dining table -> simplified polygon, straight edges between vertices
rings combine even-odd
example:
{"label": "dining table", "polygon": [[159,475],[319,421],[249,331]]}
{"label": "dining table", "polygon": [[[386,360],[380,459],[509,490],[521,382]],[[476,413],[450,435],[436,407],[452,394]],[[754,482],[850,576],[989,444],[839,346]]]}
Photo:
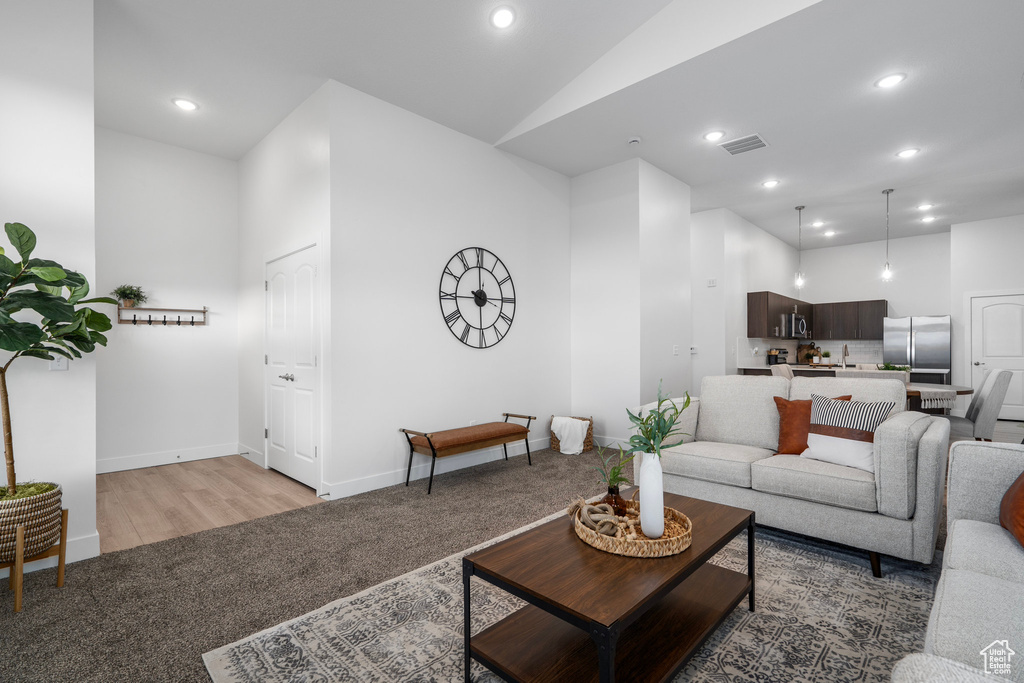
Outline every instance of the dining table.
{"label": "dining table", "polygon": [[922,383],[908,383],[906,386],[906,392],[908,399],[908,409],[915,411],[939,415],[946,414],[947,408],[931,408],[925,409],[921,407],[921,392],[923,388],[925,390],[943,388],[955,391],[957,396],[969,395],[973,394],[974,389],[969,386]]}

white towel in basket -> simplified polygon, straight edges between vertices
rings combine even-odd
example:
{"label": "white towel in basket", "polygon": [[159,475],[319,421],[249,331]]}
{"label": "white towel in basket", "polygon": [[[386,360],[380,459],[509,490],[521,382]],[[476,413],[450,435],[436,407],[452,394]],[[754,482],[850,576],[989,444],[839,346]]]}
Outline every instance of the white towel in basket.
{"label": "white towel in basket", "polygon": [[556,416],[552,418],[551,430],[559,441],[559,451],[564,454],[581,454],[589,424],[588,420],[580,420],[570,417],[562,417]]}

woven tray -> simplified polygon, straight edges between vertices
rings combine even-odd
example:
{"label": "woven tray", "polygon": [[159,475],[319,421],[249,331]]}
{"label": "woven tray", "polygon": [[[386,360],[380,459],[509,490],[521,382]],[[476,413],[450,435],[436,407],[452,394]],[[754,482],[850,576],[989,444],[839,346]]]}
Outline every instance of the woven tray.
{"label": "woven tray", "polygon": [[[688,548],[692,541],[692,524],[689,518],[673,508],[665,507],[666,526],[664,535],[658,539],[639,538],[635,540],[607,536],[596,532],[582,523],[579,511],[573,516],[576,535],[587,544],[607,552],[628,557],[651,558],[665,557],[680,553]],[[629,500],[626,504],[627,515],[635,514],[639,516],[639,503]],[[678,522],[678,527],[669,522]]]}
{"label": "woven tray", "polygon": [[[585,438],[583,444],[583,452],[590,452],[593,448],[593,418],[577,417],[573,417],[575,419],[588,421],[588,426]],[[551,440],[551,449],[560,453],[560,440],[555,436],[554,432],[550,432]]]}

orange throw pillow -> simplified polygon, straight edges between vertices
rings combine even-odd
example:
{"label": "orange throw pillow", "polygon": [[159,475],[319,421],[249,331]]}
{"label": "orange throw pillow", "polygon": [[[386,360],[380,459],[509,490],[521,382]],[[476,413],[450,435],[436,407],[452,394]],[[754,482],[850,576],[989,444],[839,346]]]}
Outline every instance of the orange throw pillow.
{"label": "orange throw pillow", "polygon": [[[810,426],[812,400],[787,400],[780,397],[774,397],[780,417],[780,424],[778,454],[786,454],[801,455],[808,447],[808,437]],[[848,401],[852,399],[852,395],[838,396],[835,400],[843,400]]]}
{"label": "orange throw pillow", "polygon": [[1019,543],[1024,547],[1024,473],[1022,473],[1008,489],[1001,502],[999,520],[1001,526],[1011,532]]}

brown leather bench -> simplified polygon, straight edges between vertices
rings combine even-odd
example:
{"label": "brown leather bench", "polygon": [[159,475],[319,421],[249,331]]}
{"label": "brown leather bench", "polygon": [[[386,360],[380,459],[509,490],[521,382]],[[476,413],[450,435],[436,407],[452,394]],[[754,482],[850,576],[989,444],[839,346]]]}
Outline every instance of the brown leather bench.
{"label": "brown leather bench", "polygon": [[[410,452],[406,483],[408,487],[411,474],[413,454],[417,452],[431,457],[431,468],[428,486],[428,496],[431,491],[435,464],[438,457],[453,455],[498,445],[503,445],[505,460],[508,460],[507,443],[522,440],[526,442],[528,465],[533,466],[528,440],[530,422],[537,418],[533,416],[503,413],[505,420],[466,427],[427,433],[406,429],[399,429],[405,434],[410,446]],[[526,426],[508,422],[509,417],[527,420]]]}

